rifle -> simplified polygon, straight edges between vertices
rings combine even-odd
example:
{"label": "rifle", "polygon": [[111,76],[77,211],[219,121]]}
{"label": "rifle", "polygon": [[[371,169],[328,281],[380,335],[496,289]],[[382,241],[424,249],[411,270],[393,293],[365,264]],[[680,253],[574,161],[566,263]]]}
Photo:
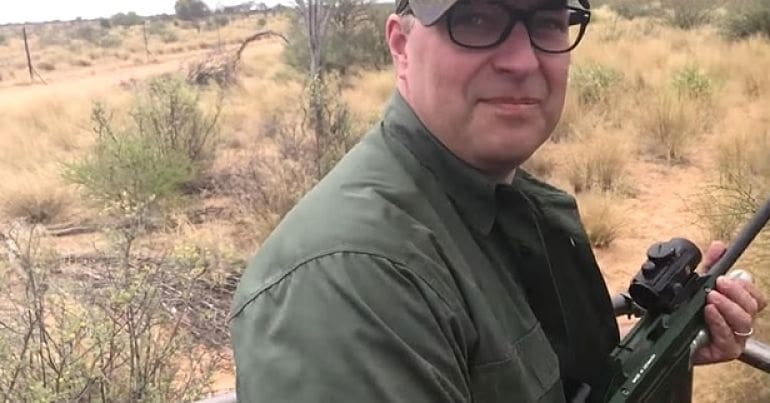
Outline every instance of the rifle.
{"label": "rifle", "polygon": [[[611,354],[607,382],[591,392],[592,400],[607,402],[690,402],[692,394],[692,368],[691,357],[695,350],[708,343],[708,335],[703,314],[707,293],[715,288],[717,277],[727,273],[741,255],[770,219],[770,198],[745,225],[720,259],[703,276],[694,272],[702,257],[697,247],[691,242],[682,238],[674,238],[667,242],[655,243],[647,252],[648,258],[632,281],[627,294],[614,298],[614,303],[621,308],[615,312],[633,314],[642,317],[628,335],[624,337]],[[762,353],[767,359],[767,351],[754,352],[752,356],[741,356],[744,362],[751,363],[759,359],[756,366],[767,371],[768,363],[762,361]],[[752,348],[756,349],[756,343],[750,340]]]}

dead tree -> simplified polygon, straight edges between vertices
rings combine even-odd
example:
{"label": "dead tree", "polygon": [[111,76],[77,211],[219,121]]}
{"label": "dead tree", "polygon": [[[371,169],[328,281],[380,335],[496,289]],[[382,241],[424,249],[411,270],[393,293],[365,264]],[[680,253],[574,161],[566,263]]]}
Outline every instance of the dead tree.
{"label": "dead tree", "polygon": [[280,38],[288,44],[288,40],[282,35],[273,31],[264,31],[255,34],[245,39],[241,44],[238,50],[233,54],[225,54],[220,51],[215,51],[202,60],[191,64],[188,68],[186,79],[189,83],[197,85],[206,85],[211,82],[215,82],[223,87],[233,85],[236,81],[237,75],[236,75],[241,56],[246,47],[252,42],[266,37],[275,36]]}
{"label": "dead tree", "polygon": [[[327,125],[324,119],[324,84],[322,72],[322,54],[326,46],[328,30],[330,24],[337,9],[338,0],[294,0],[306,34],[309,53],[309,107],[312,120],[311,125],[313,129],[318,152],[322,152],[322,146],[326,141],[327,134],[325,129]],[[316,156],[318,176],[322,175],[320,162],[321,158],[320,154]]]}

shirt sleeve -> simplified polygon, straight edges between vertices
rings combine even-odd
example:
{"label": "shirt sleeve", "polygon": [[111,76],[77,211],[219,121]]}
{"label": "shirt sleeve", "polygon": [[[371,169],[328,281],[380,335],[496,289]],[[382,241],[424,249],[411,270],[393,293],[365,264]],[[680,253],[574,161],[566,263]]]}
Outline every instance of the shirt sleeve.
{"label": "shirt sleeve", "polygon": [[232,328],[236,368],[238,402],[303,403],[321,403],[470,402],[469,390],[463,343],[449,306],[426,282],[404,267],[384,258],[360,253],[334,253],[304,263],[258,294],[233,317]]}

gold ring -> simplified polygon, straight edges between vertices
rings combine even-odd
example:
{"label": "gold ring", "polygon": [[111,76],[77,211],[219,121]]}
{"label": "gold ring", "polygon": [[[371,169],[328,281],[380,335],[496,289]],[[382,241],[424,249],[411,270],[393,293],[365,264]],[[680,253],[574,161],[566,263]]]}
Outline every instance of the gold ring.
{"label": "gold ring", "polygon": [[737,336],[744,337],[748,337],[752,335],[754,331],[753,326],[748,332],[744,333],[733,331],[733,333]]}

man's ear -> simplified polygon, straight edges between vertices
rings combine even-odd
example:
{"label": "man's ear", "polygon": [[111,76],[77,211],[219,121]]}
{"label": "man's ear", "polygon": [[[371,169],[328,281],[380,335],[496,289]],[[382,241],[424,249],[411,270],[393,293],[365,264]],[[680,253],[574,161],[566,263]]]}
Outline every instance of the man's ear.
{"label": "man's ear", "polygon": [[394,64],[398,78],[403,78],[405,73],[408,61],[407,62],[406,48],[408,36],[408,27],[404,26],[405,19],[394,14],[391,14],[386,22],[386,38]]}

